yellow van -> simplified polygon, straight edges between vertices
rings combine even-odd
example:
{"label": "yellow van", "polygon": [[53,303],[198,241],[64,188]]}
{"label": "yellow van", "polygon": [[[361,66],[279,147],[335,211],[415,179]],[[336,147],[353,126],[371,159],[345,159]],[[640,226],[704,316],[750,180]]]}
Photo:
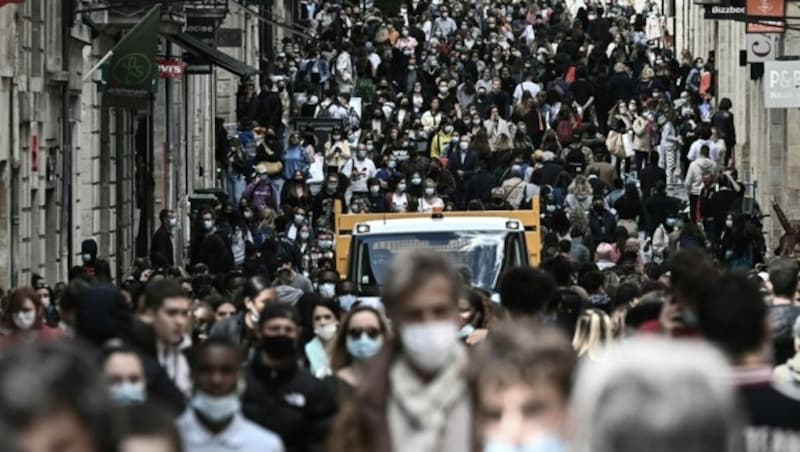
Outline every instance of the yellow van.
{"label": "yellow van", "polygon": [[474,286],[493,292],[503,269],[516,266],[538,265],[541,246],[539,204],[536,198],[532,201],[533,209],[504,211],[467,211],[424,213],[358,214],[344,214],[337,202],[335,220],[337,270],[342,276],[356,284],[361,296],[377,296],[389,262],[394,254],[411,249],[431,249],[444,254],[456,265],[466,267],[472,275]]}

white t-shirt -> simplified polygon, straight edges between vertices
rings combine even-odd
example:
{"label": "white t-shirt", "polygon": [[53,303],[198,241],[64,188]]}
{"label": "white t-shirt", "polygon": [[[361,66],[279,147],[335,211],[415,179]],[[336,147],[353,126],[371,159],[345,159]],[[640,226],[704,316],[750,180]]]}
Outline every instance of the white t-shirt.
{"label": "white t-shirt", "polygon": [[418,212],[428,213],[433,212],[433,208],[445,208],[444,203],[442,199],[438,197],[434,197],[429,201],[423,196],[419,201]]}
{"label": "white t-shirt", "polygon": [[406,212],[408,209],[408,199],[405,193],[399,195],[396,193],[392,193],[392,211],[397,212]]}
{"label": "white t-shirt", "polygon": [[[368,192],[367,182],[369,178],[375,177],[377,170],[372,160],[367,158],[360,162],[356,159],[351,159],[345,162],[340,172],[351,181],[350,187],[349,187],[352,192]],[[359,176],[356,178],[350,178],[354,171]]]}

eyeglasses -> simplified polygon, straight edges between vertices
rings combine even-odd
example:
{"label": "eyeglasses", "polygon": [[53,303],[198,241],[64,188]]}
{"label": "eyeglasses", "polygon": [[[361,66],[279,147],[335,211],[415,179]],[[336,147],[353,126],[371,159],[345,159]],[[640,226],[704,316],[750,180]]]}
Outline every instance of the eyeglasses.
{"label": "eyeglasses", "polygon": [[359,328],[352,328],[348,330],[348,334],[351,338],[355,340],[361,338],[363,334],[367,334],[371,339],[376,339],[381,335],[381,331],[376,328],[369,328],[363,330]]}

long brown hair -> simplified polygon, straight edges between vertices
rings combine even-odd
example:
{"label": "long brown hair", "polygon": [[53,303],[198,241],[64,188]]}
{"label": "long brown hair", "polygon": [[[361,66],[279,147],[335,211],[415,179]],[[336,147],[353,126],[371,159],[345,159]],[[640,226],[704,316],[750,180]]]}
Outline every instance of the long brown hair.
{"label": "long brown hair", "polygon": [[21,309],[26,299],[30,299],[33,303],[36,311],[36,321],[31,329],[40,329],[43,325],[43,308],[40,296],[33,288],[28,287],[24,287],[16,290],[10,294],[2,316],[2,322],[4,326],[14,331],[18,330],[13,321],[12,315]]}
{"label": "long brown hair", "polygon": [[331,352],[331,358],[330,365],[331,369],[334,373],[339,370],[350,365],[353,359],[346,350],[346,340],[348,333],[351,320],[356,314],[364,312],[371,312],[378,320],[380,330],[383,335],[383,340],[384,344],[391,340],[392,335],[387,321],[382,313],[373,307],[362,305],[354,308],[346,315],[342,321]]}

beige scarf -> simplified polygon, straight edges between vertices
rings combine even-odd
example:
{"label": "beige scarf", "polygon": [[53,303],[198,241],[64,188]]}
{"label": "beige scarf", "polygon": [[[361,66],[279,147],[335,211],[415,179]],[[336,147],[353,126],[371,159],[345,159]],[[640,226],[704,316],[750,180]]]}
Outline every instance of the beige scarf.
{"label": "beige scarf", "polygon": [[397,359],[390,369],[391,395],[387,405],[388,422],[394,452],[461,452],[470,450],[471,440],[471,401],[464,374],[468,359],[466,350],[460,346],[456,350],[454,358],[432,381],[426,383],[421,380],[405,359]]}

